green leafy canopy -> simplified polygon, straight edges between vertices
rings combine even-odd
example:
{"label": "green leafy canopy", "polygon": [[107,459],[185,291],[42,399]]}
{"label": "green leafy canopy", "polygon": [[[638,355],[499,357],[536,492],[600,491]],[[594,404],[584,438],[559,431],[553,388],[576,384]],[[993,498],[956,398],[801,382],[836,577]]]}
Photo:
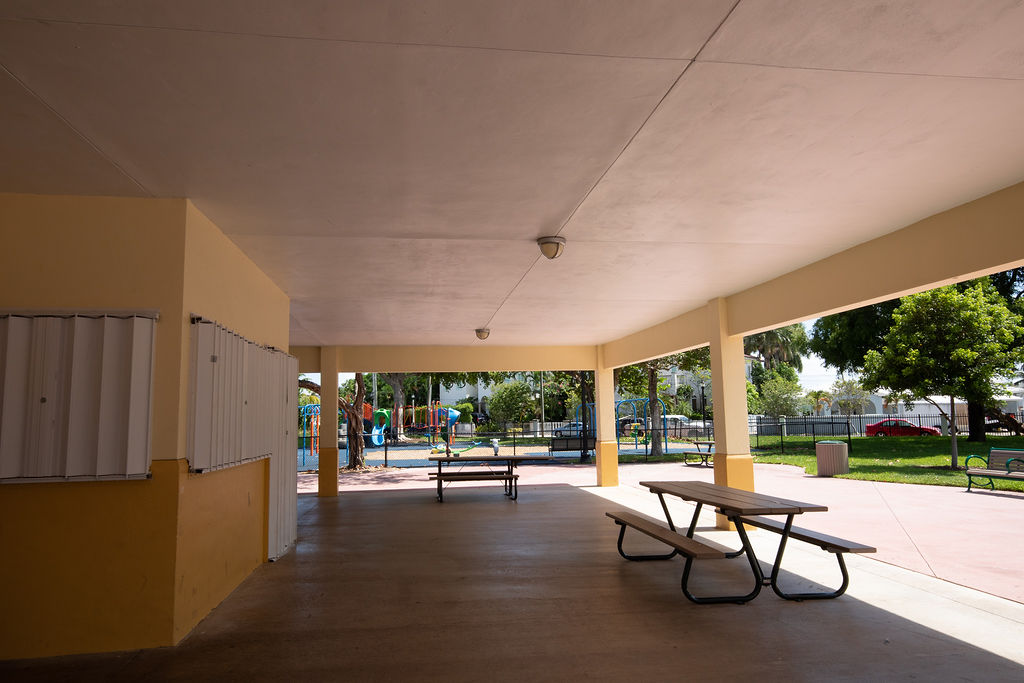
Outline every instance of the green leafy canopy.
{"label": "green leafy canopy", "polygon": [[869,350],[864,357],[864,384],[869,390],[884,387],[919,398],[932,394],[953,395],[972,402],[991,404],[1000,377],[1013,373],[1024,359],[1024,352],[1014,344],[1024,333],[1021,316],[1009,310],[1004,301],[992,287],[983,281],[961,291],[952,285],[903,298],[893,314],[893,323],[880,350]]}

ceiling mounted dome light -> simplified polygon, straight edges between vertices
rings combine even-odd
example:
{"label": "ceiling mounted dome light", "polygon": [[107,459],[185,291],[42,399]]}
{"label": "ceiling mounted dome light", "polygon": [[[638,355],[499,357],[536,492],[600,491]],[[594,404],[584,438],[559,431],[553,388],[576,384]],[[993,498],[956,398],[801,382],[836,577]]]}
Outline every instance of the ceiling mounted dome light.
{"label": "ceiling mounted dome light", "polygon": [[475,333],[478,339],[482,340],[486,340],[488,338],[490,331],[488,328],[480,328],[475,330]]}
{"label": "ceiling mounted dome light", "polygon": [[548,259],[552,260],[558,258],[563,252],[566,242],[565,238],[557,236],[546,236],[537,239],[537,243],[543,255]]}

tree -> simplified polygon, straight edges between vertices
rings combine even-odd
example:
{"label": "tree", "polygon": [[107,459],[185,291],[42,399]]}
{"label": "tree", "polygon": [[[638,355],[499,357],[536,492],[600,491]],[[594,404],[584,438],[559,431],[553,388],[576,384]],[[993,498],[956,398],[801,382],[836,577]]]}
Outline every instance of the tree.
{"label": "tree", "polygon": [[821,357],[826,365],[835,368],[841,373],[855,373],[862,370],[865,356],[869,350],[882,348],[884,338],[892,324],[892,314],[898,305],[900,300],[893,300],[819,318],[813,325],[809,345],[809,350]]}
{"label": "tree", "polygon": [[832,395],[827,391],[821,389],[808,391],[805,396],[807,400],[810,404],[815,414],[819,416],[821,412],[825,407],[829,406],[832,400]]}
{"label": "tree", "polygon": [[747,407],[748,415],[752,415],[763,414],[763,410],[760,395],[755,385],[748,380],[746,384],[747,392]]}
{"label": "tree", "polygon": [[497,423],[522,422],[529,420],[534,412],[535,403],[531,387],[525,382],[519,380],[504,383],[496,387],[490,398],[490,415]]}
{"label": "tree", "polygon": [[865,388],[860,380],[855,378],[845,378],[841,377],[835,381],[831,389],[831,396],[843,415],[859,414],[869,401],[870,393]]}
{"label": "tree", "polygon": [[761,408],[765,415],[776,416],[793,415],[797,413],[799,404],[803,391],[798,382],[789,379],[772,370],[763,382],[760,394]]}
{"label": "tree", "polygon": [[[363,431],[363,406],[365,395],[365,386],[362,373],[354,373],[355,396],[342,397],[342,387],[339,387],[338,405],[339,409],[346,419],[347,425],[347,447],[349,459],[347,466],[350,470],[365,466]],[[298,383],[300,388],[319,394],[323,400],[321,386],[306,378],[300,378]]]}
{"label": "tree", "polygon": [[798,382],[799,378],[796,370],[791,365],[785,364],[780,364],[770,370],[760,363],[754,363],[751,372],[751,381],[760,393],[764,381],[773,373],[793,382]]}
{"label": "tree", "polygon": [[774,369],[778,366],[784,364],[790,365],[797,370],[802,370],[802,356],[808,352],[808,339],[803,324],[797,323],[772,330],[748,336],[744,340],[744,351],[749,354],[757,354],[763,361],[768,370]]}
{"label": "tree", "polygon": [[651,455],[656,458],[663,454],[660,426],[661,422],[661,405],[659,400],[660,372],[674,368],[686,371],[693,371],[710,366],[710,351],[708,346],[688,352],[668,355],[616,370],[616,383],[622,393],[629,392],[639,396],[645,394],[648,401],[648,416],[650,420],[650,433]]}
{"label": "tree", "polygon": [[[1015,345],[1024,333],[1021,316],[1010,311],[996,291],[988,283],[978,283],[963,291],[949,286],[905,297],[893,315],[894,322],[880,350],[869,351],[865,358],[865,385],[872,388],[886,387],[921,399],[931,394],[947,395],[983,405],[993,405],[998,377],[1010,375],[1024,358],[1020,347]],[[982,442],[985,438],[983,423],[979,431],[971,423],[969,440]],[[953,429],[952,466],[957,467],[956,436]]]}

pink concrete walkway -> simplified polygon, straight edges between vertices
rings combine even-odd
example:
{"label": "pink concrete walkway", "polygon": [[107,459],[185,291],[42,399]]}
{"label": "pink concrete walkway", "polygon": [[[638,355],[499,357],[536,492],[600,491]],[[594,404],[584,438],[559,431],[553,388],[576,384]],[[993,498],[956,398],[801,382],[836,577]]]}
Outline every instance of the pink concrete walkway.
{"label": "pink concrete walkway", "polygon": [[[1003,491],[966,491],[962,488],[886,483],[808,476],[798,467],[755,464],[755,485],[759,491],[830,506],[828,513],[804,515],[796,524],[878,547],[877,554],[864,556],[1024,604],[1024,575],[1018,569],[1024,562],[1024,493]],[[339,491],[396,488],[423,488],[426,496],[436,485],[426,479],[429,468],[390,469],[339,475]],[[568,465],[536,465],[519,467],[521,495],[528,496],[529,485],[564,483],[579,486],[595,485],[594,466]],[[713,480],[712,469],[670,464],[628,464],[620,466],[620,486],[640,489],[639,480]],[[316,474],[299,474],[299,493],[316,493]],[[475,485],[471,482],[452,486]]]}

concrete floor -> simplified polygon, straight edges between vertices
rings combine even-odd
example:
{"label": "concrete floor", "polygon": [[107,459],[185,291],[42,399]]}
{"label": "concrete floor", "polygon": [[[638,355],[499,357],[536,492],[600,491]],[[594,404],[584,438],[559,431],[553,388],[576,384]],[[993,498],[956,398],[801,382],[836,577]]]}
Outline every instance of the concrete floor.
{"label": "concrete floor", "polygon": [[[768,590],[748,605],[693,605],[678,590],[682,561],[630,563],[615,551],[617,528],[603,511],[624,506],[656,514],[657,498],[631,485],[632,469],[623,468],[623,486],[606,489],[546,481],[564,478],[552,467],[523,468],[519,502],[506,501],[497,486],[452,485],[442,506],[425,486],[426,472],[384,474],[373,483],[350,481],[337,499],[300,495],[298,547],[278,562],[260,567],[178,647],[116,654],[1,663],[0,678],[7,680],[259,680],[289,678],[320,680],[732,680],[753,675],[766,680],[1024,680],[1024,605],[866,557],[850,557],[851,589],[838,600],[798,603],[783,601]],[[792,542],[785,554],[789,586],[832,585],[837,577],[833,558],[815,548]],[[692,583],[694,592],[748,587],[744,559],[698,563]],[[735,546],[735,533],[716,531],[708,514],[697,534],[724,545]],[[751,536],[761,558],[771,557],[776,536],[758,531]],[[675,465],[675,478],[703,478],[709,472]],[[833,505],[824,488],[796,498]],[[863,527],[851,539],[873,543],[873,529]],[[644,478],[672,478],[648,468],[637,473]],[[681,520],[690,508],[680,500],[672,509]],[[784,494],[759,478],[759,489]],[[1006,563],[1006,554],[987,558],[990,563]]]}

